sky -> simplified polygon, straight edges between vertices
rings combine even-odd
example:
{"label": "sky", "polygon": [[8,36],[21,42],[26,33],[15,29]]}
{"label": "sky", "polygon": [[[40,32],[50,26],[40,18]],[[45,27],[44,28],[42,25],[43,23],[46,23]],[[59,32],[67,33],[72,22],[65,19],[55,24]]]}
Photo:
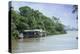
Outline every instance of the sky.
{"label": "sky", "polygon": [[54,16],[60,19],[61,23],[67,26],[77,28],[77,25],[76,14],[74,14],[72,13],[73,9],[73,5],[69,4],[61,4],[47,3],[39,3],[25,2],[19,2],[15,1],[17,2],[12,2],[12,7],[14,7],[14,10],[20,11],[18,9],[23,6],[28,6],[35,10],[39,10],[41,12],[46,16],[50,17]]}

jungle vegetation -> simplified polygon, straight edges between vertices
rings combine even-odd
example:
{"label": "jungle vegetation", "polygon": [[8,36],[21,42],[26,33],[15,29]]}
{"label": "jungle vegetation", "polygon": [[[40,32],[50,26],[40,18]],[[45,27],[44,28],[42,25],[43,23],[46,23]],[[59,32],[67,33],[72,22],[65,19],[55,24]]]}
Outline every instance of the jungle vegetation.
{"label": "jungle vegetation", "polygon": [[64,29],[64,25],[60,22],[59,18],[58,18],[54,16],[52,16],[52,18],[46,16],[38,10],[35,10],[28,6],[22,6],[24,7],[20,7],[19,10],[20,11],[17,11],[13,9],[15,7],[11,8],[10,12],[11,10],[11,15],[10,13],[11,17],[11,35],[13,38],[17,38],[20,32],[22,32],[24,30],[28,30],[37,29],[41,29],[46,31],[48,35],[62,34],[66,33]]}

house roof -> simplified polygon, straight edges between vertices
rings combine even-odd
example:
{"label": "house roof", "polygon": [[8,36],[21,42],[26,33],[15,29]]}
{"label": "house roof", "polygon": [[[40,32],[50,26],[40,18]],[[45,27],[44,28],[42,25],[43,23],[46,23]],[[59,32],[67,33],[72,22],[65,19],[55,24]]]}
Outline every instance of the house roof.
{"label": "house roof", "polygon": [[46,32],[41,29],[34,29],[32,30],[24,30],[24,32],[35,31],[44,32]]}

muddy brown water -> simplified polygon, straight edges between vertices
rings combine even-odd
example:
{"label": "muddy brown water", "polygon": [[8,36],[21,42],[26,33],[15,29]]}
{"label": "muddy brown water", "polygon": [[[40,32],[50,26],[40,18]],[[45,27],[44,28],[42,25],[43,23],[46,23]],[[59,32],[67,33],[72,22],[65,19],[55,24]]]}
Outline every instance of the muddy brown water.
{"label": "muddy brown water", "polygon": [[68,31],[67,34],[53,35],[48,36],[39,38],[31,38],[19,39],[15,41],[13,41],[12,48],[12,52],[14,53],[27,52],[35,52],[44,51],[48,51],[61,50],[73,49],[77,49],[78,47],[78,40],[76,38],[78,35],[77,31]]}

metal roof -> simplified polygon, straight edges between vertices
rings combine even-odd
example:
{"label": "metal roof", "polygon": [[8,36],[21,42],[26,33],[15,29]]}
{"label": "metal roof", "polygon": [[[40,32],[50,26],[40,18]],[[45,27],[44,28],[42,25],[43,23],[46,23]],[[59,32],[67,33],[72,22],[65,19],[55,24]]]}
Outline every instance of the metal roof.
{"label": "metal roof", "polygon": [[44,32],[46,32],[41,29],[34,29],[32,30],[24,30],[24,32],[35,31]]}

